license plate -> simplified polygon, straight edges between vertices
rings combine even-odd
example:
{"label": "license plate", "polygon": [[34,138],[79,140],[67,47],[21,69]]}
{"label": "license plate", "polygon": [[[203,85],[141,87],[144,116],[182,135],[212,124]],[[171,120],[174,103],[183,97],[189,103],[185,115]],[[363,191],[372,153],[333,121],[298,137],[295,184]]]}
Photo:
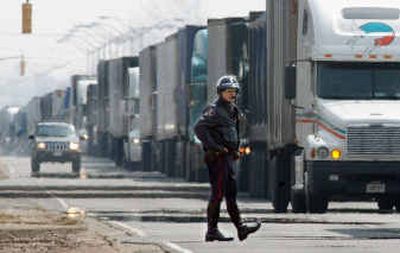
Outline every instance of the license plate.
{"label": "license plate", "polygon": [[378,182],[374,182],[374,183],[367,184],[366,189],[366,193],[385,193],[386,191],[386,185],[383,183]]}
{"label": "license plate", "polygon": [[62,156],[62,152],[58,151],[60,152],[55,152],[54,151],[53,156],[58,157]]}

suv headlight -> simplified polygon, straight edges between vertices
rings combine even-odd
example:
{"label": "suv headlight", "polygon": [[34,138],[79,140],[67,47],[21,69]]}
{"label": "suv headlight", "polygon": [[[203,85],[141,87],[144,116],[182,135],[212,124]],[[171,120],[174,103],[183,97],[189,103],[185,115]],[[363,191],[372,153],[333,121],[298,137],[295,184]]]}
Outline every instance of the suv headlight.
{"label": "suv headlight", "polygon": [[37,149],[46,149],[46,144],[42,142],[38,143],[37,144]]}
{"label": "suv headlight", "polygon": [[79,143],[77,143],[71,142],[69,146],[70,150],[79,150]]}

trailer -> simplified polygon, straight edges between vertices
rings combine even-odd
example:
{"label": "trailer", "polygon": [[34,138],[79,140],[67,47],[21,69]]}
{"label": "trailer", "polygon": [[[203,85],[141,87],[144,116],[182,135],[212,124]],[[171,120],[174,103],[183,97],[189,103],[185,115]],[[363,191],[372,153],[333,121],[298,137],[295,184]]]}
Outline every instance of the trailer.
{"label": "trailer", "polygon": [[98,94],[98,84],[90,84],[87,89],[87,113],[86,130],[88,138],[87,149],[89,155],[99,155],[97,133],[99,121],[99,117]]}
{"label": "trailer", "polygon": [[72,124],[73,122],[73,114],[72,107],[73,109],[72,103],[73,105],[72,96],[72,87],[67,87],[64,91],[64,99],[62,112],[62,116],[64,120],[64,122]]}
{"label": "trailer", "polygon": [[159,166],[158,170],[169,176],[182,176],[182,163],[178,161],[177,146],[181,136],[182,126],[178,121],[178,109],[179,99],[181,99],[178,94],[180,82],[179,69],[179,53],[178,34],[174,34],[168,37],[167,37],[165,41],[157,45],[157,70],[156,74],[157,86],[157,93],[156,114],[157,126],[155,136],[159,153],[157,162]]}
{"label": "trailer", "polygon": [[208,172],[205,168],[203,160],[203,151],[200,143],[195,136],[193,128],[198,119],[201,115],[207,103],[207,73],[208,51],[208,29],[205,27],[197,27],[189,27],[181,32],[182,41],[185,41],[186,47],[182,63],[183,65],[181,69],[185,70],[184,72],[184,85],[187,95],[185,108],[188,108],[186,113],[187,117],[186,121],[187,127],[186,132],[185,159],[185,179],[189,181],[196,181],[203,182],[208,179]]}
{"label": "trailer", "polygon": [[51,103],[52,111],[52,118],[55,119],[64,120],[63,115],[64,103],[65,91],[63,90],[56,90],[51,93],[51,99],[52,105]]}
{"label": "trailer", "polygon": [[187,26],[182,28],[176,33],[169,36],[166,40],[155,46],[156,67],[155,69],[156,77],[155,104],[155,128],[153,147],[153,154],[155,154],[155,165],[156,169],[170,176],[184,178],[188,180],[200,180],[200,178],[205,178],[205,170],[199,170],[204,167],[201,158],[202,151],[198,142],[195,142],[194,134],[192,128],[206,102],[206,84],[207,40],[207,32],[205,28],[200,26]]}
{"label": "trailer", "polygon": [[143,170],[148,171],[156,170],[157,166],[156,161],[156,156],[157,152],[155,139],[156,127],[157,123],[156,114],[157,92],[156,94],[157,86],[156,75],[157,71],[156,46],[150,46],[140,52],[139,59],[140,76],[139,79],[140,101],[140,123],[139,121],[140,129],[140,140],[142,147],[142,166]]}
{"label": "trailer", "polygon": [[99,155],[103,157],[111,157],[111,148],[108,144],[108,140],[110,139],[108,130],[107,125],[108,127],[110,119],[109,110],[110,109],[109,102],[109,91],[108,68],[108,61],[99,61],[97,69],[98,93],[97,91],[98,113],[98,123],[96,135],[97,136],[98,144]]}
{"label": "trailer", "polygon": [[42,117],[40,105],[40,97],[33,97],[28,103],[25,108],[25,110],[27,114],[27,130],[28,136],[33,134],[35,130],[36,126],[38,122],[42,121]]}
{"label": "trailer", "polygon": [[[219,78],[224,75],[232,75],[236,76],[241,85],[241,89],[237,103],[241,112],[240,119],[240,135],[241,145],[240,149],[243,155],[239,167],[238,173],[239,191],[249,191],[256,196],[262,196],[249,187],[254,187],[254,183],[253,178],[250,178],[250,173],[259,173],[258,166],[251,165],[251,160],[255,156],[250,156],[251,150],[249,143],[249,131],[248,118],[252,116],[255,112],[249,105],[253,98],[249,94],[249,71],[250,67],[249,56],[250,49],[249,46],[249,30],[251,25],[263,12],[251,12],[249,17],[243,18],[238,17],[234,18],[216,19],[208,19],[209,42],[208,79],[208,102],[211,103],[217,98],[216,87],[216,83]],[[260,53],[258,57],[263,57]],[[258,50],[263,50],[259,47]]]}
{"label": "trailer", "polygon": [[73,124],[79,133],[82,135],[85,128],[87,117],[86,106],[87,108],[87,90],[88,86],[93,84],[97,86],[97,81],[95,77],[86,75],[74,75],[71,77],[72,97],[72,109],[71,107],[73,118]]}
{"label": "trailer", "polygon": [[48,93],[40,97],[40,106],[41,116],[41,120],[51,120],[53,117],[52,107],[53,101],[52,93]]}
{"label": "trailer", "polygon": [[110,59],[107,65],[107,75],[109,102],[109,110],[104,113],[108,114],[109,120],[106,130],[108,133],[108,143],[111,148],[111,157],[120,167],[123,163],[124,159],[124,150],[123,141],[128,138],[127,134],[127,130],[124,124],[124,114],[126,101],[125,97],[129,90],[129,74],[128,72],[129,68],[138,67],[139,61],[138,57],[125,57],[111,60]]}

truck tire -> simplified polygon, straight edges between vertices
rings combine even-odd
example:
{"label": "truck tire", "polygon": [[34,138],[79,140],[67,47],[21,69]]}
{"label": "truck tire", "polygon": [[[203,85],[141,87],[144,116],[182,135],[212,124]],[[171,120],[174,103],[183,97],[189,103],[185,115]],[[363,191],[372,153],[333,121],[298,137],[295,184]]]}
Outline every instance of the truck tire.
{"label": "truck tire", "polygon": [[398,197],[394,202],[395,208],[397,212],[400,212],[400,200]]}
{"label": "truck tire", "polygon": [[72,169],[73,173],[77,174],[80,173],[81,165],[81,160],[79,159],[75,160],[72,163]]}
{"label": "truck tire", "polygon": [[326,212],[328,208],[328,201],[326,197],[321,194],[316,193],[312,191],[312,177],[307,171],[305,174],[305,191],[306,207],[309,213],[326,213]]}
{"label": "truck tire", "polygon": [[292,212],[295,213],[306,213],[307,210],[306,205],[306,199],[304,191],[298,190],[293,190],[292,188],[291,193],[291,200]]}
{"label": "truck tire", "polygon": [[[290,177],[290,173],[286,173],[286,169],[291,169],[285,167],[284,155],[279,154],[274,156],[271,161],[271,177],[272,195],[271,193],[272,199],[272,203],[275,213],[287,213],[288,206],[290,199]],[[288,180],[287,178],[288,175]]]}
{"label": "truck tire", "polygon": [[35,159],[32,158],[31,161],[31,171],[32,173],[36,173],[40,172],[40,162]]}
{"label": "truck tire", "polygon": [[324,196],[317,194],[309,194],[308,197],[307,202],[308,206],[307,207],[309,212],[312,213],[326,213],[326,212],[328,208],[328,201]]}
{"label": "truck tire", "polygon": [[377,204],[380,212],[392,212],[395,205],[395,201],[392,199],[388,197],[380,197],[379,199],[378,197]]}

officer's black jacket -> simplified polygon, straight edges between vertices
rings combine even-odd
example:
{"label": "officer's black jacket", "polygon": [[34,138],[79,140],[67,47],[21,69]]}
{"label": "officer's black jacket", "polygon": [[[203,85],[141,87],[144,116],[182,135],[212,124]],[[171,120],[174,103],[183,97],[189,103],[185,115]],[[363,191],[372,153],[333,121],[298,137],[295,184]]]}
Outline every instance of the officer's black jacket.
{"label": "officer's black jacket", "polygon": [[202,143],[205,151],[211,150],[214,151],[222,151],[225,147],[230,151],[237,151],[239,147],[239,111],[236,105],[226,102],[220,98],[205,108],[202,115],[194,127],[195,134]]}

